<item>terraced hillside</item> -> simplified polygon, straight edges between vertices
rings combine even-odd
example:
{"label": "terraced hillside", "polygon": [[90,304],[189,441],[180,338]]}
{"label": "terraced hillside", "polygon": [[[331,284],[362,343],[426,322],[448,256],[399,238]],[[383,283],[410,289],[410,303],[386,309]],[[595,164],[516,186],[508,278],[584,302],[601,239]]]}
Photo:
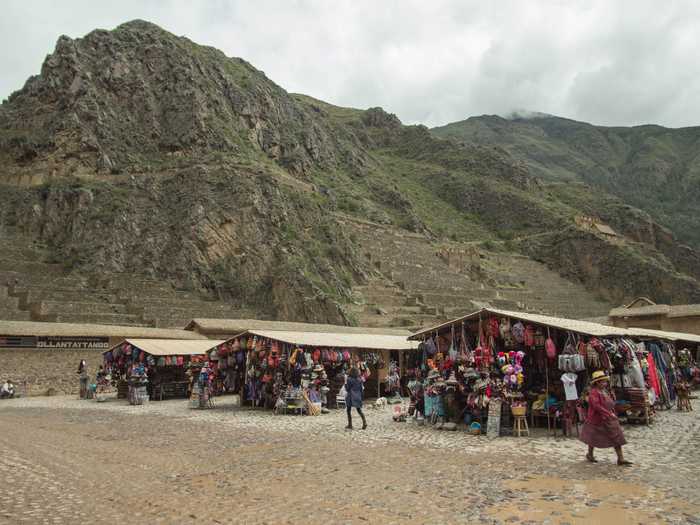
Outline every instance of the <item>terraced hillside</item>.
{"label": "terraced hillside", "polygon": [[612,304],[597,297],[581,284],[563,278],[543,264],[516,253],[486,250],[483,243],[435,242],[423,235],[345,217],[340,219],[354,234],[374,266],[376,273],[369,284],[354,287],[355,304],[351,308],[361,326],[399,326],[420,327],[468,313],[485,305],[515,310],[522,310],[578,318],[606,316]]}
{"label": "terraced hillside", "polygon": [[183,328],[193,317],[224,318],[247,318],[251,316],[251,311],[191,291],[179,290],[163,281],[131,274],[103,272],[92,274],[69,272],[63,264],[46,261],[51,256],[45,249],[27,242],[26,237],[7,230],[0,230],[0,243],[3,247],[0,257],[0,319],[7,320],[108,324],[127,326],[143,326]]}

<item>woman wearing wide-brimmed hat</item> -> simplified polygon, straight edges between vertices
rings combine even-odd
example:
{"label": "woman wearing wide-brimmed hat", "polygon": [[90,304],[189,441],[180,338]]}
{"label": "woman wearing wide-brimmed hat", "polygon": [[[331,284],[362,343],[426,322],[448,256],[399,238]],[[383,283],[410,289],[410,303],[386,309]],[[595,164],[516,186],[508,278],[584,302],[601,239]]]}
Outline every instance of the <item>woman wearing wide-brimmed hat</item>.
{"label": "woman wearing wide-brimmed hat", "polygon": [[622,451],[622,447],[626,442],[621,426],[615,412],[615,402],[607,390],[609,378],[603,371],[596,371],[592,373],[591,388],[588,398],[588,413],[579,439],[588,445],[588,452],[585,458],[590,462],[595,463],[594,448],[614,448],[617,455],[617,464],[621,466],[631,465],[631,462],[625,460]]}

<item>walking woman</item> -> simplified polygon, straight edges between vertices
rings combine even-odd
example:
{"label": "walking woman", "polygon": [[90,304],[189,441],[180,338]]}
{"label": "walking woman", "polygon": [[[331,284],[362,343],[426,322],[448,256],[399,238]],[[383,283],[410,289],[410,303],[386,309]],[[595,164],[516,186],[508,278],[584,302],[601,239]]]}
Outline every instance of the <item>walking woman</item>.
{"label": "walking woman", "polygon": [[354,406],[361,417],[363,423],[362,430],[366,429],[367,425],[365,417],[362,411],[363,393],[363,386],[358,368],[353,367],[350,371],[345,385],[346,393],[346,406],[348,423],[345,429],[353,429],[351,411]]}
{"label": "walking woman", "polygon": [[614,410],[615,402],[607,390],[610,378],[602,371],[595,371],[592,375],[590,392],[588,398],[588,413],[579,439],[588,445],[588,452],[585,458],[590,462],[595,463],[594,448],[614,448],[617,455],[617,464],[621,466],[631,465],[632,463],[624,459],[622,447],[626,442],[621,426]]}

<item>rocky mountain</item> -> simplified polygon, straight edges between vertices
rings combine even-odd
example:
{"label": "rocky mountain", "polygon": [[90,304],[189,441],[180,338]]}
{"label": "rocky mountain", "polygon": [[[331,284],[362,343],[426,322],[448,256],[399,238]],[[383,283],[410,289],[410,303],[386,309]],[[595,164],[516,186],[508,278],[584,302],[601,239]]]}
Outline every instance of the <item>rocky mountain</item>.
{"label": "rocky mountain", "polygon": [[[353,291],[379,277],[392,281],[351,226],[355,220],[405,233],[417,242],[499,258],[498,254],[531,257],[612,304],[642,293],[667,302],[700,301],[698,253],[678,243],[672,232],[658,225],[652,216],[604,189],[592,191],[581,183],[559,185],[497,141],[443,139],[423,126],[407,126],[380,108],[361,110],[333,106],[307,96],[288,93],[248,63],[174,35],[148,22],[132,21],[111,31],[97,30],[77,40],[61,37],[39,73],[0,105],[0,227],[21,232],[44,247],[71,272],[80,275],[121,272],[147,276],[253,308],[260,317],[342,323],[357,322],[348,307],[358,300]],[[579,221],[588,215],[613,227],[619,235],[610,237]],[[441,273],[444,263],[436,256],[433,269],[423,259],[412,279],[421,280],[427,270]],[[398,252],[381,255],[404,264],[405,254]],[[462,269],[479,280],[478,264]]]}
{"label": "rocky mountain", "polygon": [[594,194],[602,192],[617,196],[620,200],[645,211],[655,220],[667,227],[682,241],[698,249],[700,243],[700,127],[673,129],[652,125],[629,127],[604,127],[543,114],[525,118],[515,115],[510,118],[491,116],[475,117],[431,130],[438,136],[472,144],[496,145],[503,148],[515,158],[525,162],[533,175],[550,182],[585,182]]}

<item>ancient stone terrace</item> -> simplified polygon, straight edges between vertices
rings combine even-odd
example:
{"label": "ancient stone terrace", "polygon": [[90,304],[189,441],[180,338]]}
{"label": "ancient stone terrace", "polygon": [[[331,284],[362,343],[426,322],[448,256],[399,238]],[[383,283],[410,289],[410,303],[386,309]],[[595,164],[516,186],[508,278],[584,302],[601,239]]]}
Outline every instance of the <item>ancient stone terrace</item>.
{"label": "ancient stone terrace", "polygon": [[502,251],[488,251],[478,243],[434,243],[422,235],[362,221],[354,221],[345,217],[346,224],[354,234],[375,268],[377,274],[367,285],[355,287],[355,302],[348,307],[362,326],[425,326],[471,312],[484,305],[513,310],[522,310],[574,318],[605,316],[612,305],[599,299],[580,284],[569,281],[540,263],[521,255]]}
{"label": "ancient stone terrace", "polygon": [[5,232],[0,233],[0,242],[3,246],[0,262],[0,319],[82,323],[110,324],[132,326],[182,327],[194,317],[223,318],[248,318],[255,317],[251,311],[189,291],[177,290],[169,283],[131,274],[103,273],[92,275],[75,275],[60,264],[46,261],[49,257],[46,250],[39,246],[28,246],[22,235]]}

